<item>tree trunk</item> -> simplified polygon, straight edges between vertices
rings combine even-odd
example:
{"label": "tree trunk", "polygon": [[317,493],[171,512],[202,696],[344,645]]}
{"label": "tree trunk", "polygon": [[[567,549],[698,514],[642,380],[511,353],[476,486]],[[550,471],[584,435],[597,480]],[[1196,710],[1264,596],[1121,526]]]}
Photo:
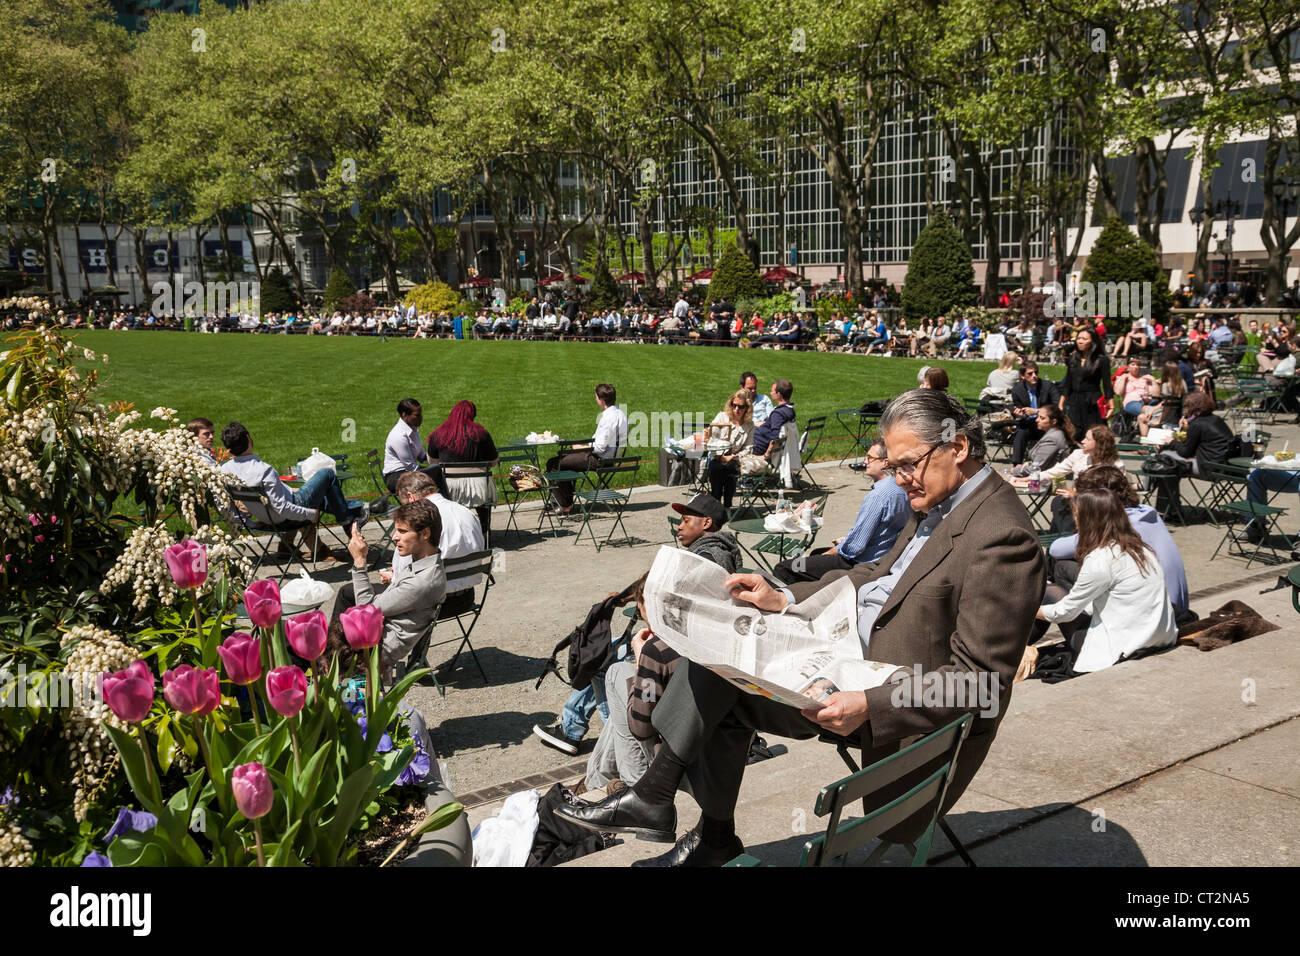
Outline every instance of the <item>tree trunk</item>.
{"label": "tree trunk", "polygon": [[973,176],[975,191],[979,200],[986,244],[986,261],[983,300],[985,307],[995,307],[999,297],[1000,251],[1000,228],[997,215],[996,200],[992,193],[989,165],[981,156],[979,143],[974,140],[966,139],[966,155]]}
{"label": "tree trunk", "polygon": [[[1300,218],[1296,218],[1295,223],[1289,231],[1286,227],[1286,206],[1278,201],[1283,183],[1279,168],[1284,134],[1273,121],[1270,126],[1261,181],[1264,197],[1264,206],[1260,231],[1261,239],[1267,254],[1265,302],[1271,305],[1280,305],[1282,292],[1285,286],[1286,270],[1291,250],[1300,238]],[[1289,144],[1294,150],[1294,140]]]}
{"label": "tree trunk", "polygon": [[[142,298],[146,298],[152,294],[152,289],[148,282],[146,241],[147,242],[147,228],[136,228],[133,232],[133,251],[136,263],[136,268],[140,278]],[[178,312],[181,303],[172,303]],[[166,280],[171,281],[172,277],[170,270]]]}
{"label": "tree trunk", "polygon": [[203,240],[210,230],[207,226],[201,229],[195,226],[194,231],[195,254],[198,267],[198,279],[200,283],[206,284],[206,266],[204,261],[203,248]]}

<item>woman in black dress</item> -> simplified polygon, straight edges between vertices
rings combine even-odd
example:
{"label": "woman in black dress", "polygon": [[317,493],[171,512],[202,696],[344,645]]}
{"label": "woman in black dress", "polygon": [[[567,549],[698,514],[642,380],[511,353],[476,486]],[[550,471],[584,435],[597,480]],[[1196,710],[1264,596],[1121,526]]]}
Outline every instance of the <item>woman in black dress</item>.
{"label": "woman in black dress", "polygon": [[1098,400],[1105,396],[1108,404],[1113,395],[1109,360],[1099,346],[1094,332],[1082,328],[1075,336],[1076,350],[1068,357],[1066,375],[1061,384],[1062,406],[1073,424],[1076,434],[1082,434],[1093,425],[1104,424],[1105,419],[1098,407]]}

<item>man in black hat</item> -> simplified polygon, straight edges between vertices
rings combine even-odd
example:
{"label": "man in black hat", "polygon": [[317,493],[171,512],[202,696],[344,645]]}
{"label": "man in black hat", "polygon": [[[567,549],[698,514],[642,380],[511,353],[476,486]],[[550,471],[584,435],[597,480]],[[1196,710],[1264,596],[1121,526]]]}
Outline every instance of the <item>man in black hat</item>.
{"label": "man in black hat", "polygon": [[[714,497],[700,493],[685,505],[673,503],[671,508],[683,517],[676,535],[680,546],[717,564],[731,575],[741,568],[741,551],[735,535],[721,530],[726,520],[726,511]],[[606,674],[602,672],[595,677],[592,685],[575,689],[566,703],[560,720],[549,726],[534,724],[533,732],[543,743],[570,755],[576,755],[592,714],[599,706],[604,720],[609,721],[608,706],[602,706],[605,700]],[[621,671],[619,681],[626,681],[627,673]],[[592,692],[595,684],[599,684],[600,692]],[[603,756],[592,758],[600,762]],[[619,699],[626,703],[625,695]],[[602,755],[605,748],[598,748]]]}
{"label": "man in black hat", "polygon": [[677,532],[677,539],[680,546],[717,564],[729,573],[735,573],[741,565],[741,551],[735,535],[721,529],[726,521],[726,511],[717,499],[707,494],[697,494],[688,504],[672,503],[671,508],[681,515],[682,519]]}

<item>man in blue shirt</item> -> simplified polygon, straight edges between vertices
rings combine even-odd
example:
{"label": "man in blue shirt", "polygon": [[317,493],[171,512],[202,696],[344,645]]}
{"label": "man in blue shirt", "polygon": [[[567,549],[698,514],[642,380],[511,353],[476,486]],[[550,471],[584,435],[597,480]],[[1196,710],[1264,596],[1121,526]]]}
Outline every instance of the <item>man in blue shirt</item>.
{"label": "man in blue shirt", "polygon": [[859,509],[855,522],[847,535],[832,542],[832,547],[816,553],[780,562],[773,570],[774,575],[786,584],[798,581],[816,581],[831,571],[847,570],[860,563],[875,561],[887,554],[912,513],[907,494],[896,482],[885,478],[883,473],[888,459],[883,443],[878,441],[867,450],[865,471],[874,481]]}
{"label": "man in blue shirt", "polygon": [[775,407],[762,424],[755,429],[754,436],[753,454],[759,456],[765,455],[771,442],[780,436],[785,424],[795,420],[795,411],[791,403],[793,387],[789,380],[776,380],[771,387],[770,394]]}

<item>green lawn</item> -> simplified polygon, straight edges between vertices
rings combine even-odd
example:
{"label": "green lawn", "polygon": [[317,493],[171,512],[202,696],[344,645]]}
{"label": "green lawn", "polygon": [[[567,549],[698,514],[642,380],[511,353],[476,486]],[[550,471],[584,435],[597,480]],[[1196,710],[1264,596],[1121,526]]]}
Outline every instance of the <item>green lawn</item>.
{"label": "green lawn", "polygon": [[[812,415],[828,415],[826,437],[817,457],[840,457],[849,442],[833,414],[836,408],[855,407],[869,399],[890,397],[912,386],[923,361],[821,353],[599,343],[423,340],[346,337],[88,331],[78,335],[78,343],[109,356],[109,365],[100,367],[103,401],[131,401],[144,413],[159,405],[176,408],[182,421],[202,415],[215,421],[218,436],[226,423],[238,419],[248,427],[259,455],[284,471],[315,447],[331,453],[353,455],[364,470],[363,451],[382,446],[401,398],[412,395],[424,405],[424,436],[439,424],[456,401],[468,398],[478,406],[478,419],[499,443],[547,428],[565,438],[590,435],[598,412],[592,389],[602,380],[614,384],[629,414],[663,412],[715,414],[738,383],[741,370],[755,371],[765,392],[777,376],[791,379],[799,425]],[[975,396],[984,385],[990,362],[945,362],[955,395]],[[656,479],[655,449],[646,447],[642,481]],[[358,482],[348,492],[363,492]]]}

